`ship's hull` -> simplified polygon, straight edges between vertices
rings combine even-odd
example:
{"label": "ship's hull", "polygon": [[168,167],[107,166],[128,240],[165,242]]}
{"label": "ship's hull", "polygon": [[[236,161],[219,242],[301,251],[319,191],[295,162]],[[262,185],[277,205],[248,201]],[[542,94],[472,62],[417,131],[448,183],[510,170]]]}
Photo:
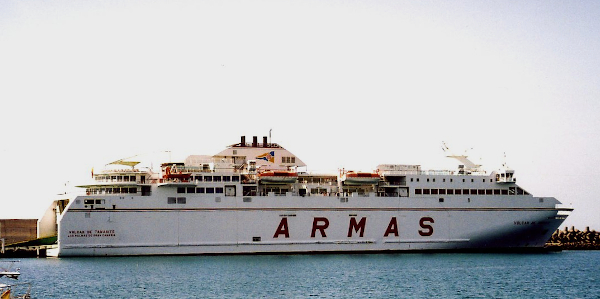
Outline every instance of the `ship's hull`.
{"label": "ship's hull", "polygon": [[77,197],[60,217],[58,256],[182,255],[209,254],[299,253],[324,252],[378,252],[395,251],[484,250],[541,248],[564,219],[554,205],[559,202],[552,198],[517,197],[509,199],[492,196],[470,197],[446,196],[442,203],[438,197],[390,197],[290,196],[283,196],[230,197],[205,195],[186,198],[185,204],[159,205],[168,201],[159,196],[104,197],[102,206],[87,208],[82,204],[87,197]]}

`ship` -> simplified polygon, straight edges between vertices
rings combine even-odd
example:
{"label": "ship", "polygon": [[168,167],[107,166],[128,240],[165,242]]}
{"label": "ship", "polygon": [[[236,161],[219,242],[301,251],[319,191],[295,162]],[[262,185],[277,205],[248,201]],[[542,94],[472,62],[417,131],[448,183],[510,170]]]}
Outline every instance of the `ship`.
{"label": "ship", "polygon": [[261,143],[255,135],[249,143],[243,135],[239,141],[214,155],[191,155],[181,162],[162,162],[159,167],[139,167],[140,161],[123,159],[107,164],[103,170],[94,172],[89,182],[79,185],[81,193],[55,199],[38,223],[39,238],[57,235],[57,244],[46,252],[51,256],[106,256],[236,254],[360,253],[428,251],[493,251],[541,249],[573,209],[562,205],[556,198],[534,196],[516,184],[515,170],[505,167],[489,173],[463,155],[455,155],[444,145],[445,154],[459,162],[455,170],[423,170],[420,165],[380,164],[373,171],[346,170],[318,173],[309,172],[305,163],[285,148],[263,136]]}

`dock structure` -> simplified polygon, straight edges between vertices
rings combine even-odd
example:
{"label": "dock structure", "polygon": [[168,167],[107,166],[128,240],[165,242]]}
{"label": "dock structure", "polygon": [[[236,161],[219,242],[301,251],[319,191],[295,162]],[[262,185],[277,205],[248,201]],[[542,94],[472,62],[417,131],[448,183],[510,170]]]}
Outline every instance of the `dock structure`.
{"label": "dock structure", "polygon": [[4,239],[5,244],[9,244],[36,239],[37,237],[37,219],[0,219],[0,239]]}
{"label": "dock structure", "polygon": [[56,236],[39,239],[37,234],[38,220],[36,219],[0,219],[0,257],[42,256],[45,256],[46,249],[53,247],[56,242]]}

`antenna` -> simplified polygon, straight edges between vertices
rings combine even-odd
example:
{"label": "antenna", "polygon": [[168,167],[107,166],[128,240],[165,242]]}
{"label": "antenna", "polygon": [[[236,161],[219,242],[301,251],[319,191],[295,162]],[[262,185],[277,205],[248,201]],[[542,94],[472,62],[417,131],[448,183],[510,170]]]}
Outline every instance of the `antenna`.
{"label": "antenna", "polygon": [[508,166],[506,152],[505,153],[504,151],[503,156],[502,168],[506,170],[508,170],[511,168]]}
{"label": "antenna", "polygon": [[465,154],[461,155],[457,155],[453,154],[445,142],[442,142],[442,148],[444,152],[445,152],[447,157],[456,159],[457,160],[462,163],[467,171],[476,172],[480,171],[480,169],[481,165],[473,163],[471,160],[469,160],[465,150]]}

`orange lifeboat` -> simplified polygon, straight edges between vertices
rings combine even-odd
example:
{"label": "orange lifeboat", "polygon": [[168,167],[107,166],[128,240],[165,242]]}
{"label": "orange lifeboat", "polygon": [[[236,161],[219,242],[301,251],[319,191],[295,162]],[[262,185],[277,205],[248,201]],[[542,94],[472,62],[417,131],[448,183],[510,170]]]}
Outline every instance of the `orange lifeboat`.
{"label": "orange lifeboat", "polygon": [[167,166],[165,169],[165,173],[163,176],[163,178],[168,179],[178,179],[187,180],[191,177],[191,173],[184,173],[180,171],[177,171],[176,167],[174,171],[173,172],[171,166]]}
{"label": "orange lifeboat", "polygon": [[377,184],[381,179],[380,175],[378,173],[368,172],[358,172],[350,171],[345,174],[344,183],[347,185],[368,185]]}
{"label": "orange lifeboat", "polygon": [[286,171],[266,171],[261,173],[260,172],[259,177],[261,182],[270,183],[278,183],[282,184],[287,183],[295,183],[297,180],[298,175],[296,172]]}

